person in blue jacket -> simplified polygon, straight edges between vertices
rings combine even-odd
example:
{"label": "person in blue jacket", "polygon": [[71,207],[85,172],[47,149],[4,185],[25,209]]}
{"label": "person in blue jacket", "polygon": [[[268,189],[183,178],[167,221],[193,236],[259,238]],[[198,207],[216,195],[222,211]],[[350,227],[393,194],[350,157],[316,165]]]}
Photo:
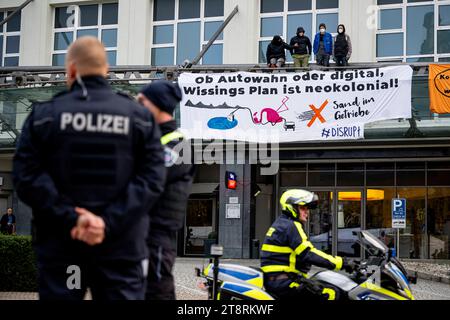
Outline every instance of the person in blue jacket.
{"label": "person in blue jacket", "polygon": [[319,33],[316,34],[313,47],[314,53],[316,57],[316,61],[318,65],[329,67],[330,65],[329,61],[333,53],[333,38],[331,34],[326,31],[326,25],[322,22],[319,27]]}

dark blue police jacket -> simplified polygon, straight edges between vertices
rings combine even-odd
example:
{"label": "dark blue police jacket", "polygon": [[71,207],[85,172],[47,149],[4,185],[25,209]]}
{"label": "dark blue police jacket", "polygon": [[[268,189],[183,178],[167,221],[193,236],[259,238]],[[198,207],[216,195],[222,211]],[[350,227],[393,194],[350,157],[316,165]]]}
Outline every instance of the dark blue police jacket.
{"label": "dark blue police jacket", "polygon": [[[163,190],[165,178],[164,152],[160,142],[160,131],[149,111],[124,95],[115,93],[103,77],[84,77],[80,83],[76,82],[68,92],[61,93],[48,102],[34,104],[32,112],[25,122],[14,159],[13,170],[14,185],[20,199],[32,208],[34,237],[38,258],[51,258],[78,255],[100,259],[112,259],[139,260],[148,256],[145,239],[148,233],[148,212]],[[75,226],[77,219],[75,207],[85,208],[102,217],[106,225],[106,240],[100,245],[92,247],[70,238],[70,230]]]}

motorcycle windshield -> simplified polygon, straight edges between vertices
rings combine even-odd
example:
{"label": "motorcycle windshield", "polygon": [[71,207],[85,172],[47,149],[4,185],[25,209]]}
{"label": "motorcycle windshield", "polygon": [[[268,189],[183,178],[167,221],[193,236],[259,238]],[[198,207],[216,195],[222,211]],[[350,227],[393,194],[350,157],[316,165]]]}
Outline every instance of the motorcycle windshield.
{"label": "motorcycle windshield", "polygon": [[405,297],[410,298],[412,297],[411,290],[409,283],[406,277],[398,267],[394,264],[390,262],[390,263],[386,264],[384,270],[387,274],[395,280],[403,292],[405,296]]}
{"label": "motorcycle windshield", "polygon": [[382,253],[386,254],[389,250],[388,248],[383,242],[368,231],[364,230],[365,231],[361,231],[361,239],[363,243],[365,246],[374,248],[381,251]]}

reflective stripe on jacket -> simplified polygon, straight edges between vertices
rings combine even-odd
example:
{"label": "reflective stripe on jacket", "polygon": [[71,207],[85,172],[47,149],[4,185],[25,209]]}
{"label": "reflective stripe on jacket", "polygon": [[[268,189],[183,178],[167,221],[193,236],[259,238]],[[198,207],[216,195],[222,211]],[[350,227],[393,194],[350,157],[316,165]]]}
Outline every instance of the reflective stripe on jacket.
{"label": "reflective stripe on jacket", "polygon": [[[177,122],[173,120],[160,124],[160,129],[162,134],[161,143],[164,147],[166,172],[166,182],[164,186],[164,190],[157,202],[150,211],[150,233],[149,242],[165,245],[160,242],[159,235],[162,231],[170,234],[179,230],[184,226],[186,209],[195,171],[195,166],[184,161],[183,156],[183,150],[190,150],[190,141],[184,137],[183,133],[177,130]],[[154,232],[157,229],[158,233]]]}
{"label": "reflective stripe on jacket", "polygon": [[276,220],[267,233],[261,251],[261,266],[264,273],[280,273],[280,272],[297,274],[306,273],[310,270],[310,266],[314,265],[332,270],[341,270],[343,261],[341,257],[334,257],[316,249],[308,239],[301,223],[290,218],[282,213]]}

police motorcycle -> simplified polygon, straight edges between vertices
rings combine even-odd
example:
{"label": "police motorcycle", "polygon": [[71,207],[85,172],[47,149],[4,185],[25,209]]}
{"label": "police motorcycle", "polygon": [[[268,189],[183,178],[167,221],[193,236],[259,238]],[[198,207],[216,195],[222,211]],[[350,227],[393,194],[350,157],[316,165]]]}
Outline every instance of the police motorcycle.
{"label": "police motorcycle", "polygon": [[[331,288],[338,292],[336,296],[338,300],[415,300],[410,285],[417,283],[417,275],[409,276],[401,263],[395,256],[394,250],[390,249],[381,241],[368,231],[355,231],[354,234],[358,236],[358,242],[366,253],[365,259],[356,264],[355,270],[348,275],[333,271],[320,271],[311,276],[305,283],[310,284],[317,282],[324,287]],[[256,267],[249,267],[232,264],[222,264],[218,262],[221,255],[220,246],[212,249],[218,252],[210,254],[214,257],[214,262],[206,266],[203,270],[196,268],[197,276],[203,280],[198,287],[208,291],[208,298],[212,300],[277,300],[275,296],[265,291],[262,270]]]}

